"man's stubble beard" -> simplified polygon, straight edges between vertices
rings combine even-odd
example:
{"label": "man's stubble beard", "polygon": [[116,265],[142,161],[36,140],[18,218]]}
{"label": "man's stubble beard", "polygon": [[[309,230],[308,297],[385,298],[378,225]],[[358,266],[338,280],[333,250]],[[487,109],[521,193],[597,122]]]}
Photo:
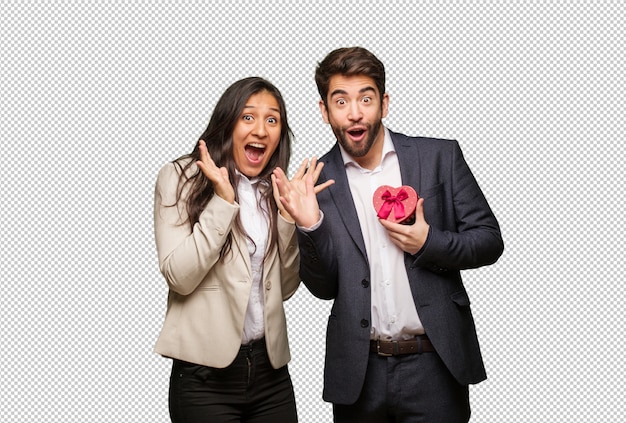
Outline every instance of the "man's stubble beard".
{"label": "man's stubble beard", "polygon": [[350,156],[355,157],[363,157],[369,152],[375,141],[380,131],[383,122],[379,119],[373,124],[364,124],[367,128],[367,138],[365,143],[362,148],[356,149],[350,144],[347,138],[345,129],[337,127],[331,123],[331,128],[336,137],[336,138],[339,143]]}

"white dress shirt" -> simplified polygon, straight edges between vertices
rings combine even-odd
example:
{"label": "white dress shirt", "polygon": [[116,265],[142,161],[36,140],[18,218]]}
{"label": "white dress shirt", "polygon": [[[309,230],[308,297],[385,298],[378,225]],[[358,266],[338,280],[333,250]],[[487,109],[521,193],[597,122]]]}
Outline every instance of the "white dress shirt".
{"label": "white dress shirt", "polygon": [[424,329],[417,313],[410,288],[404,262],[404,252],[393,243],[378,220],[377,213],[373,205],[373,195],[378,186],[385,185],[400,187],[402,183],[398,159],[388,130],[385,127],[385,132],[381,163],[373,171],[360,167],[341,147],[341,152],[358,217],[370,265],[371,305],[371,339],[392,340],[410,339],[419,334],[424,334]]}
{"label": "white dress shirt", "polygon": [[247,239],[248,250],[250,254],[250,259],[252,275],[252,285],[246,313],[242,338],[242,345],[264,337],[264,300],[262,282],[264,257],[269,233],[268,214],[264,212],[265,206],[260,204],[260,193],[258,188],[259,182],[258,178],[249,179],[240,173],[240,177],[237,190],[240,207],[240,216],[243,227],[251,239]]}

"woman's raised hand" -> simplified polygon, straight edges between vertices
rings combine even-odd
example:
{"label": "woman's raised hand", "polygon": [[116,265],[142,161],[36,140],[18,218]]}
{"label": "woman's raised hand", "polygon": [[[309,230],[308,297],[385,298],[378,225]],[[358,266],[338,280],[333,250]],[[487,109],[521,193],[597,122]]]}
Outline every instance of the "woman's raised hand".
{"label": "woman's raised hand", "polygon": [[196,161],[197,165],[203,173],[213,184],[215,194],[232,204],[235,202],[235,195],[234,190],[229,180],[228,170],[224,167],[218,168],[210,156],[204,140],[200,140],[199,144],[200,160]]}
{"label": "woman's raised hand", "polygon": [[316,157],[312,157],[309,164],[309,159],[304,159],[291,180],[287,178],[284,172],[281,168],[277,167],[272,174],[272,180],[274,191],[274,196],[282,215],[288,220],[293,220],[299,225],[305,227],[310,227],[317,223],[320,217],[319,208],[316,195],[328,187],[334,184],[334,180],[329,180],[319,185],[315,186],[323,167],[323,163],[318,163]]}

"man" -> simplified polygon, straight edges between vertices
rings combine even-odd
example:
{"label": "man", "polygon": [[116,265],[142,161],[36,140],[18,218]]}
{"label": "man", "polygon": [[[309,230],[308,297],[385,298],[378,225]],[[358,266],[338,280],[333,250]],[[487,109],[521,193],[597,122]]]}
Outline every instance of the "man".
{"label": "man", "polygon": [[[315,78],[321,97],[319,105],[324,121],[330,125],[338,143],[320,159],[324,166],[318,181],[322,183],[334,180],[334,185],[315,196],[312,178],[307,175],[306,190],[288,181],[280,168],[274,172],[282,203],[297,223],[301,254],[300,277],[315,297],[335,300],[328,321],[323,399],[333,403],[334,422],[468,422],[470,414],[468,384],[478,383],[486,378],[468,298],[459,271],[494,263],[503,252],[503,244],[498,223],[465,161],[456,141],[411,137],[390,131],[382,123],[388,112],[389,97],[385,90],[385,73],[383,65],[370,51],[357,47],[334,50],[317,66]],[[381,185],[413,187],[419,195],[413,224],[402,224],[378,217],[372,201],[375,190]]]}

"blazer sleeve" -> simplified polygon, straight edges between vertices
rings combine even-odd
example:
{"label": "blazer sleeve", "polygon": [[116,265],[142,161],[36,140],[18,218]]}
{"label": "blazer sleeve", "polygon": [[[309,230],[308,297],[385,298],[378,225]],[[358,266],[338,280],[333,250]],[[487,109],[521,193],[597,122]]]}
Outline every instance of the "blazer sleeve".
{"label": "blazer sleeve", "polygon": [[286,300],[292,296],[299,286],[300,282],[299,272],[300,258],[299,250],[297,240],[295,223],[287,222],[279,213],[277,217],[278,237],[278,249],[281,268],[281,283],[283,300]]}
{"label": "blazer sleeve", "polygon": [[160,271],[164,276],[170,289],[182,295],[188,295],[195,290],[218,260],[220,251],[226,240],[239,210],[239,204],[231,204],[216,195],[213,196],[201,214],[199,220],[191,230],[187,221],[187,215],[184,203],[185,192],[177,205],[176,192],[180,176],[179,172],[173,163],[169,163],[160,170],[155,187],[154,214],[154,228]]}
{"label": "blazer sleeve", "polygon": [[460,270],[478,267],[494,263],[501,255],[504,247],[498,223],[465,160],[458,144],[455,140],[452,144],[450,158],[449,179],[444,196],[445,208],[452,207],[453,229],[431,225],[425,245],[415,256],[414,266],[425,267],[436,272],[441,273],[451,270]]}
{"label": "blazer sleeve", "polygon": [[298,230],[298,236],[301,256],[300,273],[302,280],[312,294],[318,298],[327,300],[336,298],[338,291],[338,272],[337,253],[334,245],[332,229],[327,217],[322,213],[322,220],[320,225],[316,229],[309,231]]}

